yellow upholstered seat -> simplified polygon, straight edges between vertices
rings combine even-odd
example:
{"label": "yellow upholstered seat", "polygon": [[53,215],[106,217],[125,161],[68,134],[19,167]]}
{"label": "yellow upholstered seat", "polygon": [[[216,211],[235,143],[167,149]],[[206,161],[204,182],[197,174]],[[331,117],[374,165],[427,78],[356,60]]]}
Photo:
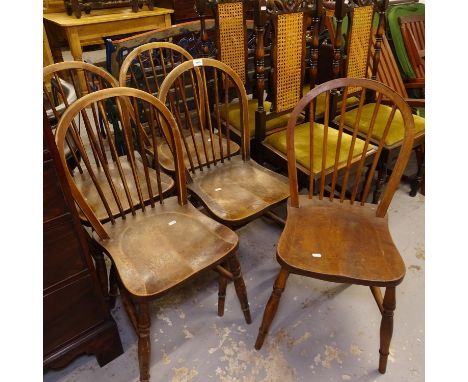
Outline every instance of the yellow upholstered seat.
{"label": "yellow upholstered seat", "polygon": [[[324,115],[325,109],[325,107],[326,93],[322,93],[315,99],[317,99],[316,108],[316,118],[321,116]],[[359,104],[359,100],[358,98],[353,96],[346,99],[346,107],[348,108],[353,106],[357,106]],[[303,94],[304,96],[308,93],[310,89],[310,85],[306,84],[303,88]],[[341,100],[337,102],[337,111],[339,112],[342,104]]]}
{"label": "yellow upholstered seat", "polygon": [[[290,114],[284,114],[266,121],[266,132],[279,128],[285,128],[287,124]],[[229,105],[229,124],[235,128],[239,131],[241,130],[240,113],[240,108],[238,103]],[[249,120],[249,124],[250,136],[254,138],[255,132],[255,113],[258,107],[258,103],[256,99],[248,100]],[[267,114],[270,110],[271,106],[271,102],[264,101],[264,107]],[[226,114],[224,105],[220,107],[221,118],[226,119]]]}
{"label": "yellow upholstered seat", "polygon": [[[385,140],[385,146],[391,146],[403,140],[404,136],[404,125],[400,111],[397,110]],[[372,132],[372,138],[376,140],[380,140],[385,128],[385,124],[388,119],[392,109],[386,105],[380,105],[376,119],[375,125]],[[367,133],[371,120],[375,105],[374,103],[363,105],[359,126],[359,131],[363,133]],[[344,113],[344,124],[352,128],[354,125],[357,113],[357,108]],[[415,134],[422,133],[425,129],[425,119],[417,115],[413,114],[415,126]],[[339,119],[334,119],[337,124]]]}
{"label": "yellow upholstered seat", "polygon": [[[310,171],[310,130],[309,123],[303,123],[295,127],[295,147],[296,161]],[[313,173],[317,174],[321,172],[322,168],[322,155],[323,149],[324,127],[322,124],[314,123],[313,162]],[[325,169],[328,170],[333,168],[335,161],[337,138],[338,140],[338,131],[332,128],[328,128],[327,148]],[[286,155],[287,151],[286,136],[286,130],[273,134],[267,137],[264,142],[268,145],[280,152]],[[352,136],[347,134],[343,134],[340,150],[339,159],[340,168],[346,164],[351,143]],[[353,159],[357,159],[362,153],[364,149],[364,140],[357,138],[355,144],[353,154]],[[375,146],[368,145],[368,153],[374,150]]]}

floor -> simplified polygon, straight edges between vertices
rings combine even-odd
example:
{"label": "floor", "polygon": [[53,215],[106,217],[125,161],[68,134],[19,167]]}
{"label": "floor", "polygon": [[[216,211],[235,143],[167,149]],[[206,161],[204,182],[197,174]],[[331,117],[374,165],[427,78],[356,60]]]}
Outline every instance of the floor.
{"label": "floor", "polygon": [[[425,257],[424,226],[425,204],[424,196],[408,197],[408,185],[402,184],[396,194],[389,211],[390,229],[395,242],[407,266],[407,275],[397,290],[394,333],[386,375],[380,375],[377,370],[378,360],[380,313],[367,287],[336,284],[292,275],[289,279],[269,335],[261,351],[254,350],[254,344],[266,302],[279,268],[275,258],[275,246],[281,232],[280,228],[268,220],[258,219],[239,230],[240,242],[239,255],[247,287],[253,322],[246,326],[232,283],[228,287],[225,317],[217,317],[217,278],[214,272],[206,273],[188,285],[151,305],[152,326],[151,331],[152,346],[151,371],[152,381],[185,382],[209,381],[232,382],[356,381],[424,381],[424,324]],[[125,353],[100,369],[93,356],[81,356],[64,369],[44,373],[44,382],[63,382],[106,381],[121,382],[138,381],[137,340],[119,300],[112,313],[117,323]]]}

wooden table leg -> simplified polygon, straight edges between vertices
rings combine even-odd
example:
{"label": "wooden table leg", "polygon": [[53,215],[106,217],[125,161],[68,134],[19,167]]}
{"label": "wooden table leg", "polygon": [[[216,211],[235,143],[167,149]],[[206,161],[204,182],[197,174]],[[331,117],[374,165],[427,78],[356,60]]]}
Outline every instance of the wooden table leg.
{"label": "wooden table leg", "polygon": [[[82,58],[83,53],[81,45],[77,27],[71,26],[73,27],[66,27],[65,29],[69,47],[70,47],[70,51],[72,56],[75,61],[83,61],[83,56]],[[83,95],[87,94],[87,90],[85,78],[83,73],[79,72],[78,74],[80,82],[81,90]]]}

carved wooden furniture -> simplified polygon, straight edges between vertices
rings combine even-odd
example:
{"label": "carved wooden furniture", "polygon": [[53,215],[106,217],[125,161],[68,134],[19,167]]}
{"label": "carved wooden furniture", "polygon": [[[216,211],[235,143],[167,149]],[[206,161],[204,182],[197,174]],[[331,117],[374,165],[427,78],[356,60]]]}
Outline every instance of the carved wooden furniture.
{"label": "carved wooden furniture", "polygon": [[[284,130],[286,125],[287,117],[281,119],[282,123],[273,129],[267,129],[268,121],[287,115],[293,108],[302,96],[304,83],[306,52],[306,30],[311,24],[312,32],[312,42],[310,50],[311,64],[309,70],[310,77],[309,88],[314,88],[317,72],[318,50],[318,36],[322,10],[321,0],[296,1],[292,2],[284,1],[271,2],[264,0],[255,0],[254,5],[254,19],[256,35],[256,93],[258,100],[258,107],[255,113],[255,138],[257,143],[262,142],[266,135],[278,130]],[[265,84],[264,63],[263,59],[264,53],[264,43],[265,27],[268,21],[272,26],[272,37],[271,60],[272,76],[268,89],[268,93],[271,98],[271,107],[267,110],[264,100]]]}
{"label": "carved wooden furniture", "polygon": [[[281,266],[272,294],[266,306],[255,347],[260,349],[277,310],[280,298],[290,273],[333,282],[357,284],[369,286],[381,312],[379,372],[385,374],[393,326],[393,318],[395,307],[396,286],[404,279],[405,266],[390,235],[386,213],[410,155],[414,136],[414,124],[410,108],[401,97],[381,83],[366,79],[343,78],[330,81],[318,86],[306,95],[293,110],[287,129],[288,169],[291,196],[288,206],[288,214],[285,228],[277,245],[277,259]],[[384,96],[391,105],[391,112],[387,120],[382,138],[377,147],[377,152],[368,171],[364,169],[365,155],[360,155],[352,170],[353,146],[361,133],[358,124],[354,126],[352,142],[343,141],[336,149],[328,150],[331,136],[337,131],[325,128],[317,146],[330,153],[332,182],[330,187],[325,175],[326,163],[325,159],[316,164],[322,169],[317,196],[313,196],[315,190],[309,189],[308,195],[299,195],[298,188],[295,143],[296,118],[308,105],[313,111],[313,102],[324,91],[328,100],[333,89],[341,90],[345,99],[355,86],[361,88],[363,93],[373,92],[378,94],[374,117]],[[403,119],[404,139],[398,159],[379,206],[365,203],[390,124],[398,111]],[[343,120],[341,116],[337,140],[343,137]],[[358,185],[365,174],[364,189],[358,193]],[[370,133],[365,136],[365,145],[370,145]],[[310,122],[310,137],[316,127]],[[380,287],[386,288],[383,298]],[[349,186],[351,190],[348,198],[346,190]],[[314,165],[314,157],[311,153],[310,160]],[[363,104],[358,109],[361,114]],[[339,182],[340,189],[335,188]],[[310,184],[314,183],[311,177]]]}
{"label": "carved wooden furniture", "polygon": [[[138,33],[162,27],[167,27],[171,25],[170,13],[174,13],[172,9],[160,8],[155,7],[153,10],[142,10],[138,12],[133,12],[129,9],[119,8],[111,11],[107,10],[97,10],[91,14],[85,15],[80,18],[69,17],[66,13],[48,13],[43,15],[44,23],[50,38],[53,29],[64,30],[66,35],[69,47],[74,60],[82,61],[82,47],[87,45],[102,44],[105,38],[128,33]],[[52,48],[53,39],[49,39]]]}
{"label": "carved wooden furniture", "polygon": [[149,10],[153,10],[154,6],[155,0],[64,0],[64,4],[68,15],[74,14],[77,18],[81,18],[81,12],[84,11],[87,15],[94,9],[106,9],[120,7],[131,7],[132,11],[136,12],[145,4],[147,5]]}
{"label": "carved wooden furniture", "polygon": [[[117,78],[119,77],[120,69],[124,60],[132,50],[147,43],[160,41],[171,42],[178,45],[187,51],[194,58],[202,57],[202,44],[200,36],[200,21],[196,20],[150,31],[139,34],[119,40],[106,39],[106,66],[108,71]],[[214,20],[205,20],[205,29],[210,32],[214,29]],[[208,48],[209,55],[214,54],[215,47],[213,41],[207,41],[206,44]]]}
{"label": "carved wooden furniture", "polygon": [[[184,133],[180,134],[181,138],[188,141],[182,143],[186,147],[191,141],[196,150],[187,169],[187,187],[203,204],[214,218],[230,226],[236,227],[246,223],[258,216],[266,213],[273,207],[285,200],[289,195],[286,178],[259,165],[250,158],[250,144],[248,122],[248,104],[246,92],[241,79],[228,65],[216,60],[204,58],[186,62],[176,67],[165,79],[160,89],[158,97],[171,108],[178,122],[177,129],[191,132],[186,139]],[[240,116],[242,125],[241,136],[241,155],[234,155],[233,144],[231,139],[230,130],[226,128],[230,121],[221,119],[221,106],[229,111],[230,106],[228,92],[232,92],[232,97],[239,100]],[[196,145],[192,138],[196,128],[205,137],[203,145]],[[213,84],[211,97],[208,91],[208,82]],[[193,101],[188,101],[188,95],[193,96]]]}
{"label": "carved wooden furniture", "polygon": [[[156,96],[159,92],[162,82],[171,71],[182,63],[192,59],[191,55],[178,45],[166,42],[153,42],[135,48],[126,58],[122,64],[119,79],[121,86],[127,86],[140,89]],[[211,145],[208,139],[213,138],[199,125],[194,127],[187,124],[187,128],[180,131],[183,136],[183,159],[186,166],[193,166],[198,167],[207,164],[197,153],[197,148]],[[169,146],[162,141],[158,147],[158,158],[164,169],[171,172],[175,171],[175,167],[172,161]],[[183,121],[190,123],[191,119],[174,112],[179,126],[183,126]],[[238,153],[239,149],[238,143],[230,142],[230,149],[233,154]],[[195,110],[196,104],[191,107],[187,99],[182,99],[187,113],[190,109]],[[170,97],[171,107],[173,111],[180,100]],[[226,151],[228,142],[215,133],[215,137],[222,140],[222,148]],[[189,98],[193,96],[182,91],[179,96]],[[221,152],[216,151],[216,160],[220,159]],[[179,86],[183,86],[179,79]],[[192,159],[196,159],[195,163]]]}
{"label": "carved wooden furniture", "polygon": [[[117,113],[116,117],[124,130],[126,154],[125,158],[119,156],[111,141],[108,147],[111,155],[107,155],[93,129],[86,129],[82,140],[89,139],[90,145],[77,143],[81,158],[95,158],[96,166],[85,160],[90,186],[94,188],[100,199],[94,199],[106,213],[107,223],[103,223],[103,218],[96,215],[95,210],[88,202],[88,192],[78,187],[84,175],[66,172],[66,178],[70,186],[74,200],[93,229],[93,241],[96,253],[105,254],[111,258],[113,264],[110,277],[110,289],[114,293],[117,286],[131,322],[138,336],[138,349],[141,381],[149,381],[150,339],[150,323],[149,300],[162,295],[207,269],[216,269],[223,279],[232,278],[247,324],[251,321],[245,286],[235,252],[238,246],[238,237],[234,232],[204,215],[188,202],[184,166],[181,160],[182,150],[176,122],[167,108],[155,97],[140,90],[128,88],[112,88],[90,94],[80,99],[68,108],[59,123],[56,139],[61,161],[65,164],[65,138],[68,132],[73,130],[73,122],[85,114],[88,107],[98,109],[106,127],[109,123],[105,108],[112,104]],[[159,140],[169,140],[173,151],[173,161],[176,165],[176,196],[167,197],[162,193],[161,170],[158,161],[149,161],[145,153],[145,147],[152,147],[154,153]],[[100,182],[95,181],[100,175],[106,178],[110,193],[105,193]],[[146,115],[147,128],[142,127],[141,115]],[[115,205],[119,209],[116,216],[110,207]],[[220,316],[224,301],[220,296]],[[124,166],[130,166],[130,172],[123,171]],[[113,159],[115,170],[111,177]],[[221,263],[229,265],[227,270]]]}
{"label": "carved wooden furniture", "polygon": [[43,362],[44,368],[62,368],[74,358],[84,353],[95,355],[101,367],[123,353],[122,346],[116,325],[105,302],[106,291],[101,290],[95,268],[92,260],[86,234],[80,224],[54,141],[48,119],[44,111],[43,131],[44,139],[43,164]]}

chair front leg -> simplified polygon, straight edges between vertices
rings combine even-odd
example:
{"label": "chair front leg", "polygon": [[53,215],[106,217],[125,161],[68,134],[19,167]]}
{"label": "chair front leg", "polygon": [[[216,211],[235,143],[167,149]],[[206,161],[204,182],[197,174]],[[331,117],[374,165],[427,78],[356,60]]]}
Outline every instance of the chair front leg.
{"label": "chair front leg", "polygon": [[256,340],[255,347],[256,350],[260,350],[263,345],[264,341],[277,310],[281,296],[284,290],[289,273],[286,269],[282,268],[281,269],[274,284],[272,293],[265,308],[262,323],[259,329],[259,332]]}
{"label": "chair front leg", "polygon": [[139,303],[138,322],[138,352],[140,375],[140,382],[150,382],[149,366],[151,349],[150,336],[150,325],[149,304],[146,302],[142,303]]}
{"label": "chair front leg", "polygon": [[379,351],[380,355],[379,360],[379,372],[383,374],[386,372],[387,361],[389,353],[389,349],[393,331],[393,320],[394,312],[396,305],[395,287],[387,287],[385,293],[383,304],[383,308],[382,319],[380,329],[380,347]]}
{"label": "chair front leg", "polygon": [[218,281],[219,285],[218,300],[218,316],[222,317],[224,314],[225,301],[227,285],[228,283],[228,279],[222,275],[220,273]]}
{"label": "chair front leg", "polygon": [[252,321],[249,306],[247,295],[246,287],[243,279],[241,271],[241,266],[235,253],[229,258],[228,263],[230,270],[233,275],[233,279],[236,293],[240,302],[243,313],[247,324],[250,324]]}

